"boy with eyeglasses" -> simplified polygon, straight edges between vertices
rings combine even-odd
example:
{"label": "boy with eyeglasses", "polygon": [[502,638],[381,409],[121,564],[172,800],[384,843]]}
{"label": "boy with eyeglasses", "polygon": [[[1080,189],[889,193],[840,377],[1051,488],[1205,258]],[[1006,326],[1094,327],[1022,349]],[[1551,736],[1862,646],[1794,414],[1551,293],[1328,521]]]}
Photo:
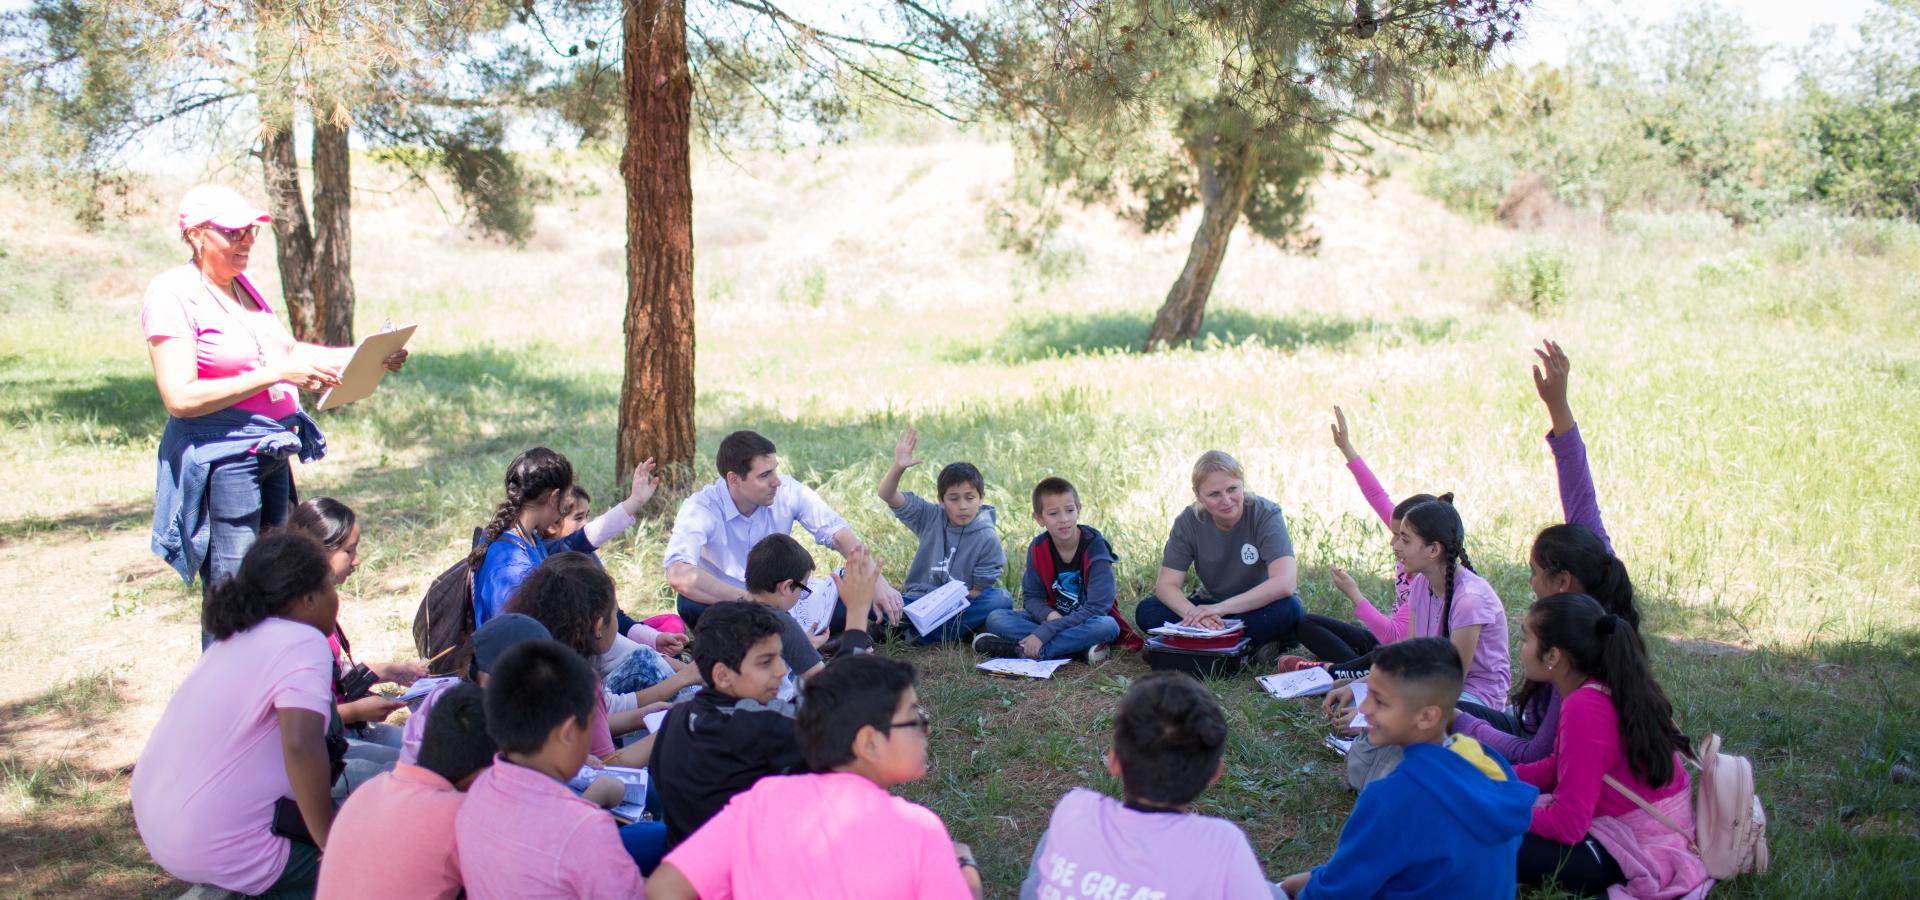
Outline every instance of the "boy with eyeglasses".
{"label": "boy with eyeglasses", "polygon": [[[772,534],[762,540],[749,551],[745,574],[747,592],[743,599],[762,603],[775,609],[782,626],[782,656],[791,672],[788,680],[794,691],[782,690],[781,696],[790,699],[797,694],[798,684],[810,678],[823,668],[822,648],[829,640],[826,632],[811,635],[789,612],[811,592],[807,584],[815,566],[812,556],[798,541],[788,534]],[[861,546],[848,553],[846,575],[833,575],[842,592],[837,602],[849,610],[846,630],[834,639],[841,650],[872,645],[865,632],[873,591],[871,580],[879,575],[867,547]]]}
{"label": "boy with eyeglasses", "polygon": [[965,846],[953,842],[944,824],[931,810],[890,794],[888,788],[925,777],[931,721],[918,704],[912,665],[872,654],[838,658],[806,685],[797,723],[808,766],[817,773],[763,778],[753,788],[734,797],[718,814],[671,852],[646,885],[649,900],[715,898],[803,900],[854,897],[912,897],[924,900],[977,900],[984,895],[977,868]]}

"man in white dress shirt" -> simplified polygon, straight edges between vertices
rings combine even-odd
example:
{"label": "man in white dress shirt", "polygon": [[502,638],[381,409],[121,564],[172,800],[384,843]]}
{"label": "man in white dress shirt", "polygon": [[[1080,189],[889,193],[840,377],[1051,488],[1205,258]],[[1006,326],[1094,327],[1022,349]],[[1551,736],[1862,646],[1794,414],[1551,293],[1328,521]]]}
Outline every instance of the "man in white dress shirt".
{"label": "man in white dress shirt", "polygon": [[[772,533],[789,533],[796,521],[821,545],[834,547],[844,557],[862,544],[845,520],[810,488],[794,480],[781,479],[776,446],[761,434],[742,430],[724,437],[717,452],[718,480],[688,497],[680,506],[665,553],[665,570],[668,581],[679,594],[678,612],[691,632],[707,605],[741,599],[747,593],[744,580],[747,557],[753,546]],[[900,593],[877,574],[873,612],[891,624],[900,621],[903,605]],[[836,607],[834,630],[840,629],[843,609]]]}

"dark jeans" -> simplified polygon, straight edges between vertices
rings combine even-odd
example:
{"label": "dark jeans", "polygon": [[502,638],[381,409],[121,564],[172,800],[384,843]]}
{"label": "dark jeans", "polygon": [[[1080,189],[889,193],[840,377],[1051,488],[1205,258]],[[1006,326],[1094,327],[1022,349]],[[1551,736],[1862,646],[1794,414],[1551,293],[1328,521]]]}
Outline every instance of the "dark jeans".
{"label": "dark jeans", "polygon": [[1317,659],[1327,662],[1342,663],[1370,652],[1379,646],[1378,640],[1363,626],[1321,615],[1309,614],[1303,617],[1297,629],[1300,642]]}
{"label": "dark jeans", "polygon": [[[237,572],[244,557],[261,531],[283,524],[289,516],[294,494],[289,457],[247,455],[237,460],[214,467],[210,473],[207,487],[209,546],[201,572],[204,605],[214,585]],[[211,637],[202,631],[202,650],[211,643]]]}
{"label": "dark jeans", "polygon": [[317,877],[321,860],[321,853],[315,846],[299,841],[290,841],[290,850],[287,862],[278,880],[266,892],[255,896],[275,900],[304,900],[315,896],[317,888]]}
{"label": "dark jeans", "polygon": [[1526,736],[1532,733],[1525,729],[1519,717],[1499,709],[1494,709],[1463,698],[1457,704],[1458,709],[1471,714],[1503,732],[1517,736]]}
{"label": "dark jeans", "polygon": [[[1264,607],[1222,617],[1243,621],[1246,634],[1256,648],[1266,643],[1276,643],[1283,649],[1297,642],[1296,629],[1303,615],[1303,608],[1297,596],[1290,596],[1276,600]],[[1143,632],[1170,622],[1178,622],[1182,617],[1174,613],[1156,596],[1150,595],[1140,601],[1135,611],[1135,622]],[[1188,600],[1197,604],[1211,603],[1211,599],[1195,595]]]}
{"label": "dark jeans", "polygon": [[1591,837],[1572,845],[1561,844],[1529,832],[1524,837],[1517,856],[1517,882],[1522,888],[1552,884],[1581,896],[1596,897],[1604,895],[1608,887],[1626,881],[1620,866],[1607,850]]}
{"label": "dark jeans", "polygon": [[[677,595],[676,612],[684,622],[690,639],[694,637],[699,617],[710,605],[695,601],[683,595]],[[836,600],[829,624],[829,634],[838,634],[845,629],[846,610],[844,604]]]}

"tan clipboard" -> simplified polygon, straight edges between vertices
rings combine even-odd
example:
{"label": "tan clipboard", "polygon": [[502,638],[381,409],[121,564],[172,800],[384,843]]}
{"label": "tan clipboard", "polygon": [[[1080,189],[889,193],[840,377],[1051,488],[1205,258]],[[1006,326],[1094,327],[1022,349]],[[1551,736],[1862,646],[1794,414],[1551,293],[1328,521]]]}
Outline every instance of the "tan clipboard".
{"label": "tan clipboard", "polygon": [[417,326],[410,325],[376,333],[363,338],[356,346],[338,384],[324,392],[316,405],[316,410],[331,410],[365,398],[372,394],[386,373],[384,362],[387,357],[404,348]]}

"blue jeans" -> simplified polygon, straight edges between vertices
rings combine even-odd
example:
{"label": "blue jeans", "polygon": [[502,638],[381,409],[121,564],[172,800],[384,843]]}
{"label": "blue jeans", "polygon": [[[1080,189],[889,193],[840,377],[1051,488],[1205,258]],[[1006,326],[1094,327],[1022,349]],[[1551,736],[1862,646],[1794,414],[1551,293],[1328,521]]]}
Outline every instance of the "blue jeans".
{"label": "blue jeans", "polygon": [[643,876],[650,876],[660,863],[665,854],[666,825],[660,821],[642,821],[618,827],[618,832],[622,843]]}
{"label": "blue jeans", "polygon": [[[1297,596],[1287,596],[1258,609],[1222,616],[1228,619],[1237,619],[1244,622],[1246,634],[1256,648],[1266,643],[1278,643],[1283,650],[1297,642],[1296,629],[1304,614],[1302,605]],[[1139,602],[1134,619],[1143,632],[1170,622],[1178,622],[1182,617],[1174,613],[1156,596],[1150,595]],[[1212,599],[1195,595],[1188,599],[1197,604],[1210,603]]]}
{"label": "blue jeans", "polygon": [[[244,557],[261,531],[284,523],[289,516],[293,490],[289,456],[262,456],[250,454],[235,461],[216,466],[209,474],[207,492],[209,531],[208,553],[202,568],[203,604],[211,592],[212,586],[237,572]],[[210,636],[202,632],[202,649],[211,643]]]}
{"label": "blue jeans", "polygon": [[[952,618],[935,629],[935,634],[918,636],[916,640],[919,644],[927,645],[959,639],[964,634],[980,630],[993,612],[1010,610],[1013,605],[1012,596],[1005,590],[997,586],[986,589],[968,601],[968,605]],[[903,596],[903,602],[911,603],[925,595]],[[909,621],[902,616],[903,627]]]}
{"label": "blue jeans", "polygon": [[[1042,645],[1039,657],[1043,659],[1057,659],[1070,658],[1095,645],[1115,642],[1120,636],[1120,624],[1110,615],[1098,615],[1081,624],[1061,629]],[[988,616],[983,630],[1006,639],[1020,641],[1031,635],[1041,626],[1022,610],[996,610]]]}

